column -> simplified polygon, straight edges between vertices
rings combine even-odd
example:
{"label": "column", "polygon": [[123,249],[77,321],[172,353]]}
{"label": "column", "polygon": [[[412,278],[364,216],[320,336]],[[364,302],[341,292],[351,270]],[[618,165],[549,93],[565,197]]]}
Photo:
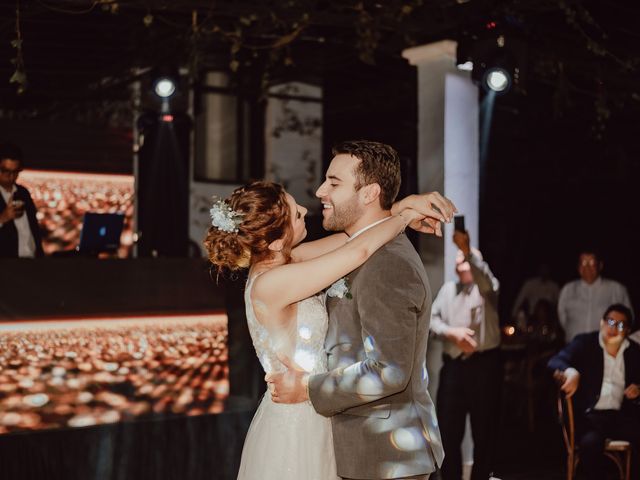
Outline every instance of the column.
{"label": "column", "polygon": [[[465,216],[465,225],[474,246],[478,246],[479,186],[479,141],[478,92],[470,77],[470,73],[456,69],[456,41],[445,40],[408,49],[403,52],[403,57],[418,68],[418,191],[423,192],[438,190],[456,203],[460,214]],[[444,282],[455,279],[455,258],[458,248],[452,243],[453,225],[446,225],[443,239],[432,237],[420,237],[420,255],[425,265],[434,297]],[[429,390],[435,400],[437,391],[439,371],[442,365],[442,342],[432,340],[429,344],[427,362],[430,378]],[[463,461],[467,476],[472,459],[473,448],[470,436],[470,428],[467,422],[467,431],[463,445]]]}
{"label": "column", "polygon": [[[419,109],[418,122],[419,137],[418,148],[418,190],[423,191],[439,190],[455,202],[461,214],[465,215],[466,226],[474,245],[478,245],[479,166],[478,107],[478,92],[470,77],[470,72],[459,71],[455,66],[456,42],[446,40],[405,50],[402,55],[418,68]],[[455,257],[457,249],[451,241],[452,225],[447,225],[444,241],[433,237],[422,237],[420,251],[435,294],[444,281],[455,279]]]}

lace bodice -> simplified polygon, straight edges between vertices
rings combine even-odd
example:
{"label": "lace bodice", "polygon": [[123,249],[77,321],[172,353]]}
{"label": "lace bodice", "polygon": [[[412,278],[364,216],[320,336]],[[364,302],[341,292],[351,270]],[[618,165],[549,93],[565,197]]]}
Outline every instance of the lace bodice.
{"label": "lace bodice", "polygon": [[257,275],[248,280],[245,292],[245,301],[247,321],[255,350],[265,373],[280,372],[287,369],[279,360],[277,354],[279,352],[291,357],[294,362],[304,370],[310,373],[319,373],[327,370],[327,361],[324,344],[328,323],[328,317],[325,306],[323,294],[313,296],[299,302],[295,324],[286,329],[286,333],[280,334],[268,329],[257,320],[251,300],[251,287]]}

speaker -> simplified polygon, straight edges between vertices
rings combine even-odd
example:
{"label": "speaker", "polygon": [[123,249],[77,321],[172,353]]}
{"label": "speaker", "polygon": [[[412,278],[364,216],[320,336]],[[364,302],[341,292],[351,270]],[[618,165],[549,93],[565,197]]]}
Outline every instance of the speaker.
{"label": "speaker", "polygon": [[187,257],[189,245],[189,153],[191,121],[186,114],[168,114],[146,113],[138,118],[139,144],[138,156],[137,201],[137,224],[138,236],[137,251],[138,257]]}

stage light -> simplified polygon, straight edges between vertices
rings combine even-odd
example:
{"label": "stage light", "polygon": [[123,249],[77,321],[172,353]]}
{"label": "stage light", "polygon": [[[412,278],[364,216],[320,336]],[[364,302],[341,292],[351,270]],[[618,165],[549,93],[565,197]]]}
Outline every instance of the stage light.
{"label": "stage light", "polygon": [[486,30],[475,36],[467,36],[460,39],[457,45],[456,65],[459,70],[471,71],[470,79],[475,83],[480,86],[487,92],[497,95],[503,95],[517,87],[517,91],[523,92],[524,74],[522,68],[526,63],[525,45],[516,35],[507,35],[503,29],[499,30],[497,23],[492,21],[486,24]]}
{"label": "stage light", "polygon": [[504,69],[497,67],[493,67],[486,70],[484,77],[484,83],[487,88],[495,92],[504,92],[508,90],[511,84],[511,75]]}
{"label": "stage light", "polygon": [[154,91],[159,97],[163,98],[167,98],[174,94],[176,90],[176,85],[175,80],[167,76],[162,76],[164,77],[160,77],[154,81]]}

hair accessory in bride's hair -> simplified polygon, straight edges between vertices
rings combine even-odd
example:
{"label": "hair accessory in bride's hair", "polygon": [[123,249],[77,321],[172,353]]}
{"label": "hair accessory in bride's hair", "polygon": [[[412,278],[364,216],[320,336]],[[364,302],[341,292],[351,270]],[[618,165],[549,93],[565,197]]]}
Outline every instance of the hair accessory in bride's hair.
{"label": "hair accessory in bride's hair", "polygon": [[221,231],[229,233],[238,233],[238,227],[242,222],[243,213],[234,211],[223,199],[216,199],[213,204],[212,208],[210,210],[211,222],[214,227]]}

